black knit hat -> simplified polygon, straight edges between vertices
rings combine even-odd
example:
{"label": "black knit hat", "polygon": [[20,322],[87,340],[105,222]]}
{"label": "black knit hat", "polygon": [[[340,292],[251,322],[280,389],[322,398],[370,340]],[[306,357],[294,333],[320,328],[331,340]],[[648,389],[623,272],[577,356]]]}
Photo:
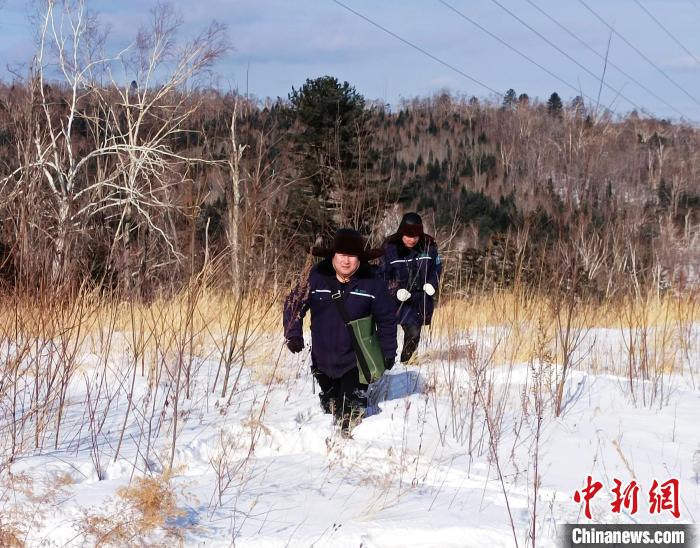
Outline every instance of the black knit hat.
{"label": "black knit hat", "polygon": [[315,256],[329,258],[338,253],[357,256],[362,261],[367,261],[375,259],[383,255],[383,249],[373,249],[367,250],[365,239],[354,229],[342,228],[337,230],[334,239],[332,247],[328,248],[314,246],[311,253]]}
{"label": "black knit hat", "polygon": [[418,213],[410,212],[404,215],[401,221],[397,233],[403,236],[416,237],[424,236],[424,233],[422,219]]}

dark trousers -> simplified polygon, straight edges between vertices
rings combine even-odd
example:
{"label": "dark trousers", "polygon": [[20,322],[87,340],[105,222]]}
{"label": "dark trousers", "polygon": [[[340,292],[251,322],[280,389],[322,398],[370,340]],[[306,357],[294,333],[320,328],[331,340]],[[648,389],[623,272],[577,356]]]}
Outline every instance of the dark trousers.
{"label": "dark trousers", "polygon": [[367,391],[368,385],[359,382],[359,374],[357,368],[353,368],[339,378],[332,378],[317,369],[313,373],[322,391],[319,394],[321,405],[326,413],[332,413],[338,418],[350,415],[354,416],[363,415],[367,406]]}
{"label": "dark trousers", "polygon": [[417,325],[405,325],[401,324],[404,334],[404,341],[400,359],[402,363],[408,362],[418,346],[420,340],[421,328],[423,326]]}

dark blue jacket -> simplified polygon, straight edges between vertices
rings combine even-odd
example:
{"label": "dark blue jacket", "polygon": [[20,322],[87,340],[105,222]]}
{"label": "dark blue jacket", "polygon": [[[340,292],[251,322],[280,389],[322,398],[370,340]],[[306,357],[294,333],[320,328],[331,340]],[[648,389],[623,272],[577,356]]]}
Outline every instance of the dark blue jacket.
{"label": "dark blue jacket", "polygon": [[[434,297],[426,294],[423,290],[424,284],[429,283],[437,290],[441,271],[441,265],[436,243],[433,238],[427,235],[422,236],[415,248],[408,248],[403,244],[400,233],[388,237],[384,245],[385,254],[382,258],[379,271],[381,276],[387,281],[390,292],[395,301],[397,309],[398,323],[402,325],[429,325],[432,319],[434,304]],[[412,295],[407,301],[401,302],[396,299],[396,292],[402,288],[408,290]]]}
{"label": "dark blue jacket", "polygon": [[[349,332],[331,296],[340,286],[330,259],[325,259],[311,270],[307,281],[295,287],[285,300],[284,311],[284,327],[285,337],[302,336],[302,321],[308,309],[311,313],[312,365],[332,378],[338,378],[356,366],[356,358]],[[374,318],[377,334],[384,357],[394,362],[397,348],[396,317],[395,307],[384,280],[376,275],[367,263],[363,263],[343,289],[345,306],[351,319],[357,319],[371,314]]]}

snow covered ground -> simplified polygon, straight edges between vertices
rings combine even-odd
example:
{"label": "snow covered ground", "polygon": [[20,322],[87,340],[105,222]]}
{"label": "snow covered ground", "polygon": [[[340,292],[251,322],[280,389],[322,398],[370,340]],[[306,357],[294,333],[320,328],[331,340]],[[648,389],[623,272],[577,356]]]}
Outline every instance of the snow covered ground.
{"label": "snow covered ground", "polygon": [[[68,386],[58,439],[51,423],[41,430],[39,449],[29,427],[16,461],[0,472],[3,527],[31,546],[90,546],[99,543],[146,545],[182,543],[189,546],[499,546],[530,545],[533,528],[537,546],[556,546],[557,523],[694,523],[700,516],[700,355],[697,346],[675,357],[685,374],[658,373],[645,382],[625,375],[624,339],[618,331],[594,330],[596,360],[583,360],[567,377],[562,415],[554,417],[553,401],[559,368],[556,364],[536,361],[513,364],[486,363],[488,336],[467,334],[451,353],[426,350],[414,366],[397,366],[372,388],[370,415],[353,431],[353,439],[343,439],[320,409],[308,369],[309,351],[293,356],[282,349],[278,334],[265,337],[266,358],[231,374],[236,390],[222,398],[210,390],[219,361],[204,355],[193,364],[189,397],[174,398],[173,376],[132,376],[127,351],[115,354],[104,367],[98,355],[84,354]],[[176,511],[167,516],[164,525],[138,536],[129,527],[139,513],[123,488],[146,476],[160,478],[174,496]],[[649,491],[654,480],[679,479],[678,520],[667,509],[650,514]],[[639,483],[638,512],[612,512],[614,478],[626,486],[634,479]],[[592,520],[584,517],[584,505],[573,500],[574,491],[584,489],[587,475],[604,486],[591,501]],[[173,453],[173,415],[176,402],[178,421]],[[2,410],[3,431],[7,437],[8,410]],[[432,340],[433,347],[448,348],[446,341]],[[17,407],[29,416],[31,410],[28,402]],[[133,399],[127,399],[133,377]]]}

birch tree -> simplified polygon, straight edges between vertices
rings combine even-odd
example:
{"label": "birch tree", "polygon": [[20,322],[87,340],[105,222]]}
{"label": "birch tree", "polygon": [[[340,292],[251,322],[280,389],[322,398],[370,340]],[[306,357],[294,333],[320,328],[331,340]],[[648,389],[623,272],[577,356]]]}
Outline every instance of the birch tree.
{"label": "birch tree", "polygon": [[195,92],[198,81],[227,50],[225,28],[215,22],[188,42],[180,45],[176,35],[183,22],[169,4],[159,4],[151,11],[149,24],[141,28],[130,46],[110,56],[105,53],[106,35],[99,27],[97,17],[88,11],[85,0],[46,0],[38,15],[37,53],[30,70],[32,114],[31,133],[32,154],[3,181],[15,183],[14,196],[27,195],[27,186],[35,182],[33,173],[40,173],[40,184],[51,202],[53,215],[50,228],[51,280],[55,284],[67,277],[71,241],[97,221],[113,226],[110,260],[118,243],[128,243],[129,234],[143,228],[157,240],[173,261],[181,259],[176,246],[173,216],[177,214],[174,192],[188,166],[203,159],[176,153],[173,146],[184,130],[184,124],[199,106]]}

